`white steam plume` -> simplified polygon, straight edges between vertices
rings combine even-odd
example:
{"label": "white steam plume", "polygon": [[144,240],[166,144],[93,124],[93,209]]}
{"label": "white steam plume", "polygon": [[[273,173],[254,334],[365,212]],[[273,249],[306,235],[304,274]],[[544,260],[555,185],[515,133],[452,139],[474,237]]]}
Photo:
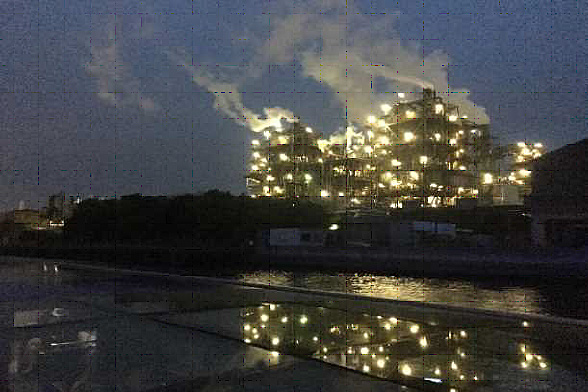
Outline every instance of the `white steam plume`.
{"label": "white steam plume", "polygon": [[[370,113],[375,113],[383,100],[391,100],[385,93],[395,91],[410,91],[416,88],[433,88],[450,102],[460,105],[462,111],[481,124],[489,121],[483,108],[468,100],[468,92],[451,90],[448,82],[447,67],[449,60],[447,55],[438,51],[425,55],[416,47],[408,47],[395,38],[390,28],[394,15],[367,15],[360,12],[350,1],[336,0],[325,1],[311,0],[300,6],[306,10],[305,14],[292,13],[277,21],[273,18],[274,27],[269,38],[261,47],[255,57],[260,58],[270,64],[288,63],[296,59],[300,60],[305,74],[330,88],[347,111],[348,121],[353,122],[361,121]],[[388,86],[376,86],[383,79]],[[385,87],[391,87],[388,92]]]}
{"label": "white steam plume", "polygon": [[282,119],[292,123],[297,120],[293,113],[289,110],[278,107],[264,109],[265,116],[260,116],[244,106],[240,92],[237,83],[223,82],[218,78],[213,76],[200,66],[190,65],[184,59],[187,55],[168,52],[168,55],[181,66],[185,68],[192,76],[192,81],[207,90],[215,96],[215,103],[216,109],[226,114],[228,118],[233,120],[255,132],[260,132],[271,126],[280,128]]}

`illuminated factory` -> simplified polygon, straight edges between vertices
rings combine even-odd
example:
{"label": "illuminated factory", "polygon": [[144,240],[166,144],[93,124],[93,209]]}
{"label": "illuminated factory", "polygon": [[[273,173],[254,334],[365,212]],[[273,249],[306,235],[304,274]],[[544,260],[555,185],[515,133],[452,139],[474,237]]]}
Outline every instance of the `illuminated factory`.
{"label": "illuminated factory", "polygon": [[[528,186],[529,173],[524,164],[542,154],[541,144],[529,145],[524,143],[505,149],[494,148],[488,125],[479,125],[459,111],[459,107],[445,102],[431,90],[425,88],[416,100],[408,100],[403,93],[398,93],[398,100],[391,104],[381,104],[379,115],[369,115],[361,126],[349,125],[346,130],[324,139],[297,120],[282,126],[279,121],[264,130],[253,140],[247,185],[251,197],[319,197],[340,207],[372,208],[435,207],[457,206],[472,199],[479,204],[493,204],[494,186],[514,185],[518,191]],[[511,159],[507,171],[501,171],[498,164],[499,159]]]}

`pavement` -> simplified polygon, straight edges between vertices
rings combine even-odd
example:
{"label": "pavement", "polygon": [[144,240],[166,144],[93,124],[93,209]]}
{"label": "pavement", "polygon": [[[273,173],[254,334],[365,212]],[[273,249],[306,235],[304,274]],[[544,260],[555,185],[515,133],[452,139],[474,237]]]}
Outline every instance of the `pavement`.
{"label": "pavement", "polygon": [[208,278],[177,276],[152,272],[118,270],[63,261],[3,257],[0,261],[0,391],[262,391],[452,391],[537,391],[588,391],[588,323],[572,320],[451,308],[284,287],[244,284]]}

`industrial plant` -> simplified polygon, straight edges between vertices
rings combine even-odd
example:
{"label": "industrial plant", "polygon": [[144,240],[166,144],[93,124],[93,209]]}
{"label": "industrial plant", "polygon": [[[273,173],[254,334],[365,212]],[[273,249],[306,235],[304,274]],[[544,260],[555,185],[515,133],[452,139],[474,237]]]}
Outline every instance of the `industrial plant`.
{"label": "industrial plant", "polygon": [[[543,145],[521,142],[515,145],[499,146],[494,142],[488,124],[476,124],[456,105],[446,102],[432,90],[424,89],[422,93],[399,93],[395,102],[381,104],[379,115],[369,115],[361,125],[349,124],[346,128],[324,139],[298,119],[287,121],[274,121],[252,140],[247,185],[251,197],[303,198],[319,198],[338,208],[366,208],[457,207],[471,205],[493,205],[522,204],[523,196],[530,192],[530,171],[526,165],[543,153]],[[407,100],[407,94],[416,98]]]}

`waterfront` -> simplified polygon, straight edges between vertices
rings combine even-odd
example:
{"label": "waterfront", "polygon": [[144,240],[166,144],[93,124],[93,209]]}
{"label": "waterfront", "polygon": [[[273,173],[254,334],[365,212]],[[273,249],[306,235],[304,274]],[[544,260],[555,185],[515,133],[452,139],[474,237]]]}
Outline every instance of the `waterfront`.
{"label": "waterfront", "polygon": [[529,281],[500,279],[486,280],[445,279],[404,277],[369,274],[346,273],[334,274],[316,272],[268,270],[239,273],[236,278],[244,282],[287,286],[357,294],[403,301],[411,301],[471,308],[535,314],[581,319],[588,319],[588,288],[583,280],[577,279],[541,281]]}

